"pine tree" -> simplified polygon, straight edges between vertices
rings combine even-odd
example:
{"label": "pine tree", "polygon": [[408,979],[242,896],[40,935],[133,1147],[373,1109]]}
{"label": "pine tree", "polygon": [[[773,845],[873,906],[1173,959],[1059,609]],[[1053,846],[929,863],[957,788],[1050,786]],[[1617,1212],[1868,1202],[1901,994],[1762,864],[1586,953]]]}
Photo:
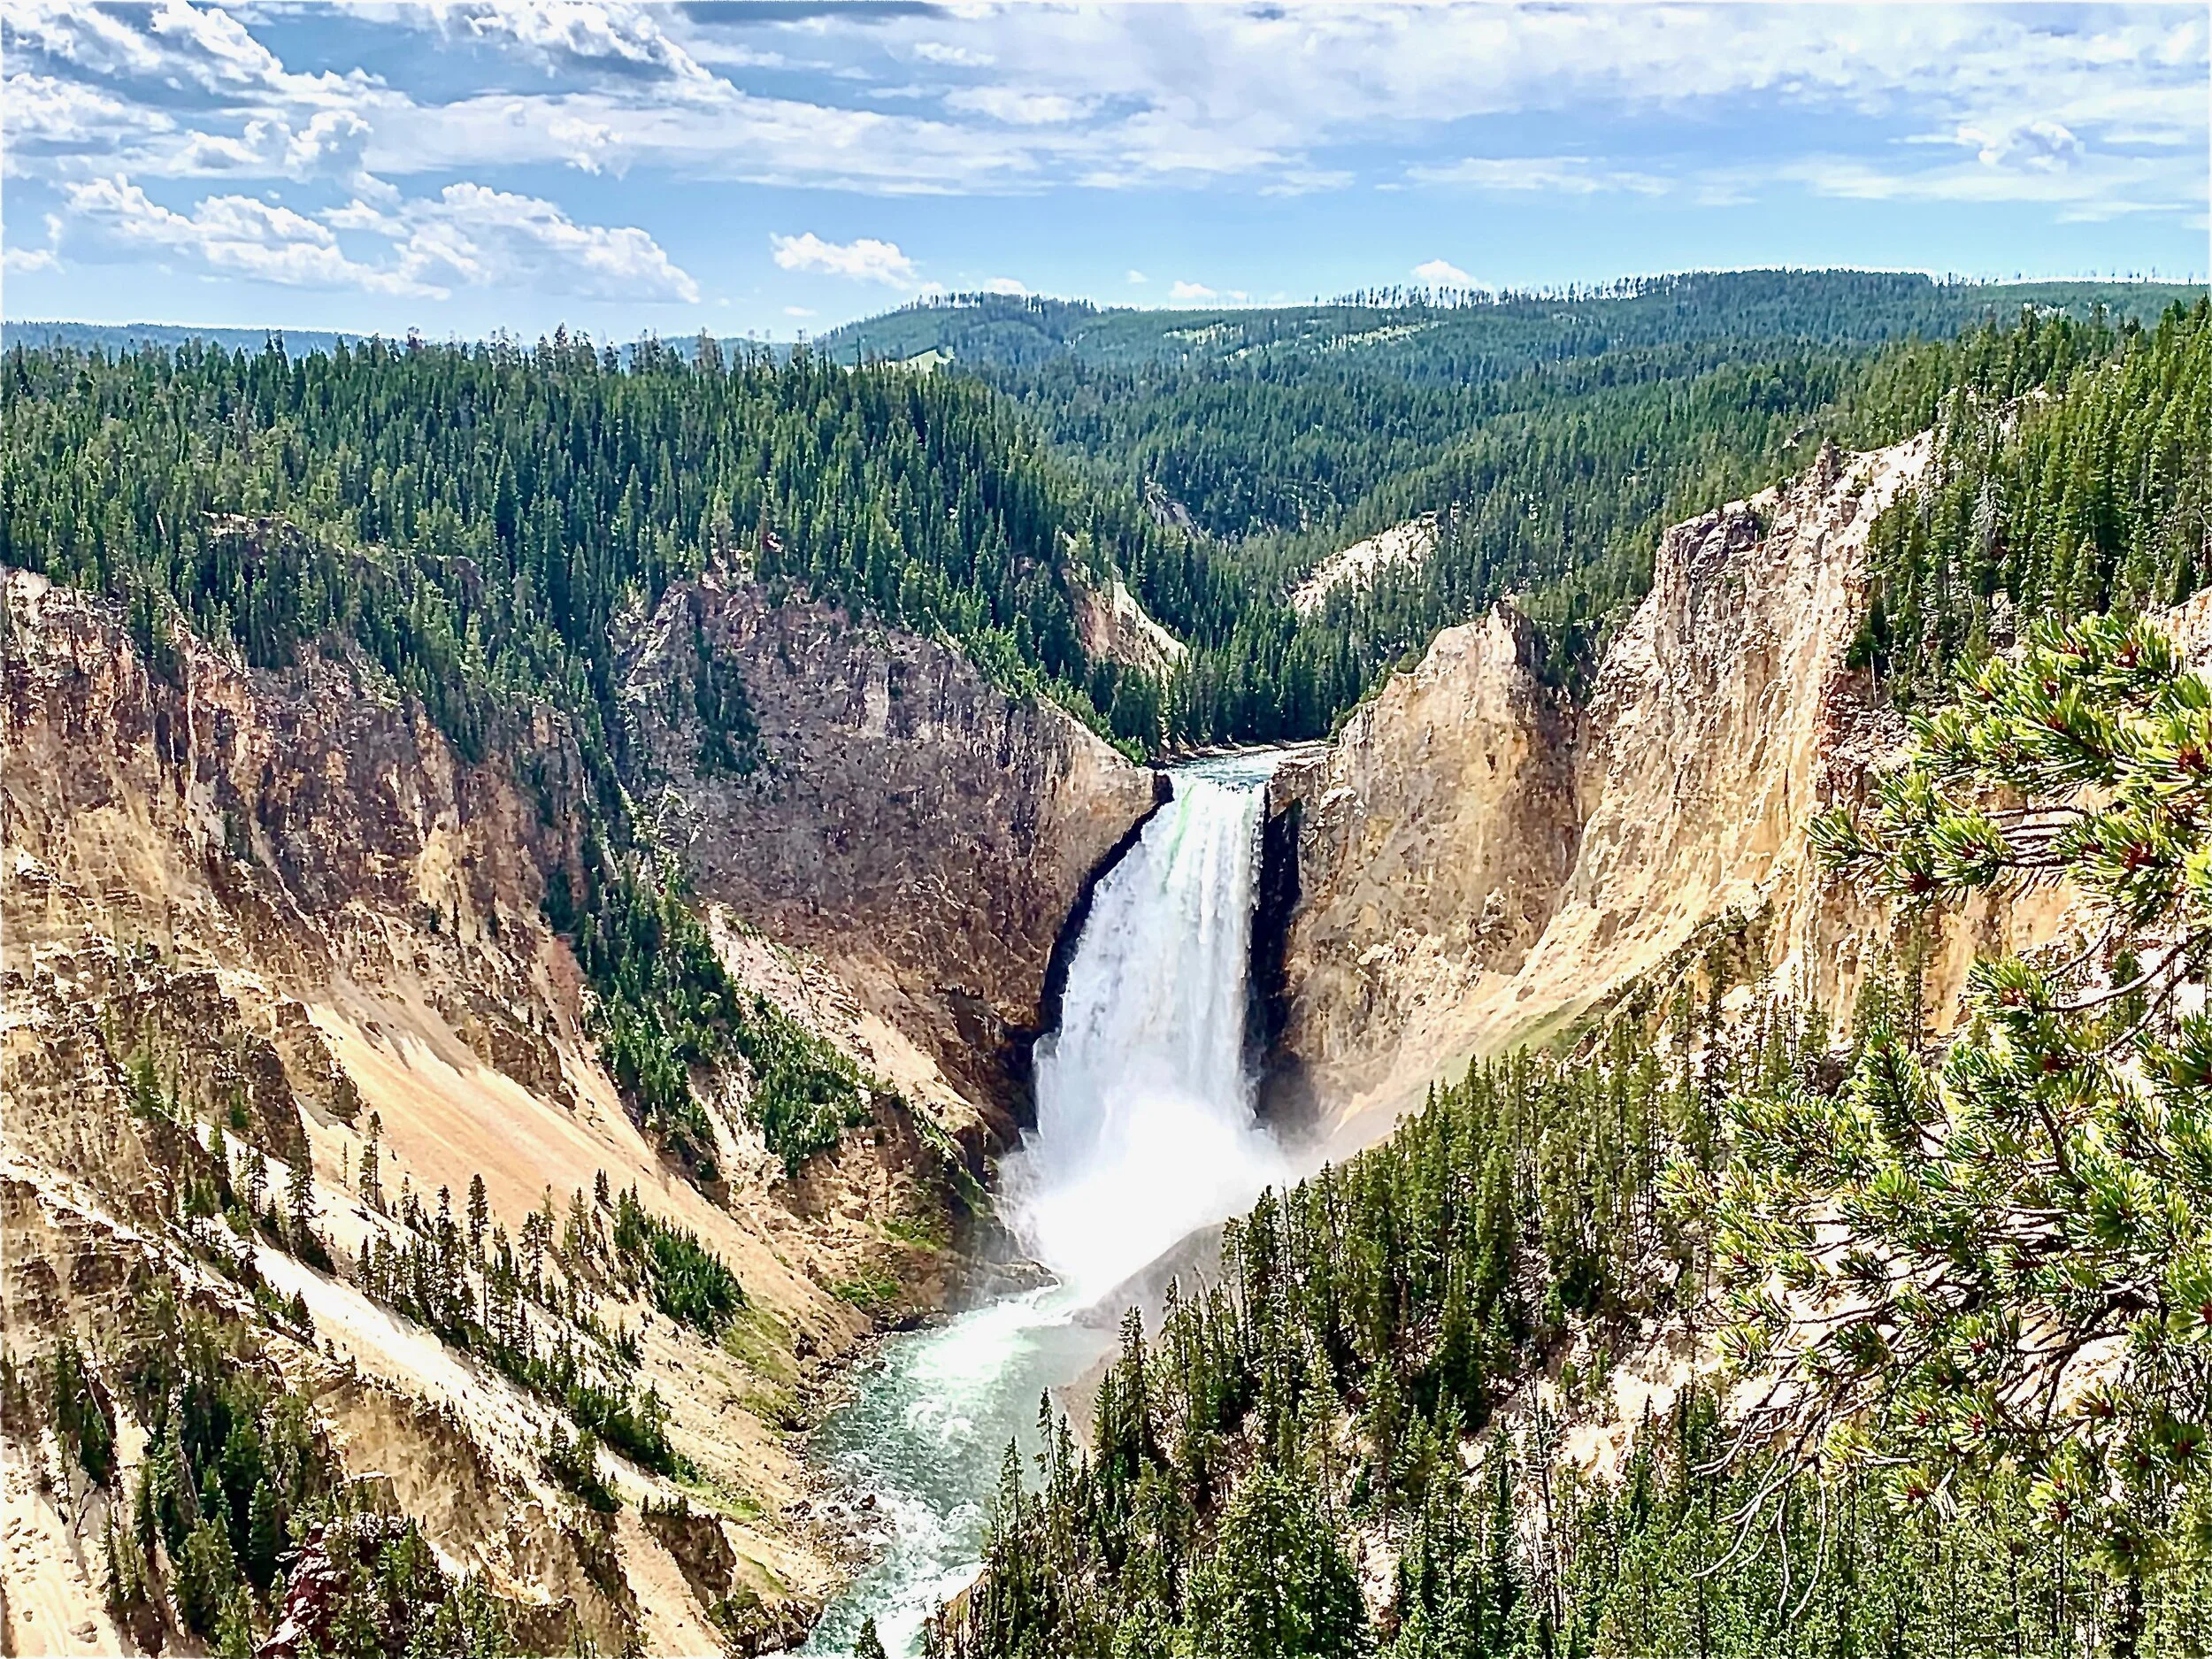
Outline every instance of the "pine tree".
{"label": "pine tree", "polygon": [[1909,763],[1882,778],[1864,814],[1840,810],[1819,822],[1815,840],[1831,864],[1916,911],[2066,873],[2095,909],[2091,949],[1977,963],[1970,976],[1968,1023],[1942,1055],[1928,1053],[1917,1021],[1877,1009],[1847,1082],[1833,1094],[1793,1075],[1747,1095],[1735,1109],[1740,1150],[1720,1182],[1717,1251],[1733,1286],[1732,1356],[1768,1387],[1745,1432],[1828,1470],[1880,1470],[1908,1507],[1970,1506],[2022,1479],[2047,1527],[2093,1552],[2124,1586],[2116,1650],[2139,1643],[2147,1583],[2196,1551],[2212,1508],[2212,1022],[2194,994],[2212,961],[2212,691],[2148,624],[2093,616],[2035,624],[2018,658],[1984,663],[1953,708],[1919,723]]}
{"label": "pine tree", "polygon": [[286,1204],[287,1238],[292,1253],[319,1265],[327,1261],[327,1253],[313,1226],[318,1207],[313,1190],[311,1151],[303,1146],[294,1156],[288,1173]]}
{"label": "pine tree", "polygon": [[470,1263],[480,1270],[483,1266],[485,1233],[489,1216],[488,1202],[485,1184],[480,1172],[472,1172],[466,1206],[468,1231],[467,1246]]}

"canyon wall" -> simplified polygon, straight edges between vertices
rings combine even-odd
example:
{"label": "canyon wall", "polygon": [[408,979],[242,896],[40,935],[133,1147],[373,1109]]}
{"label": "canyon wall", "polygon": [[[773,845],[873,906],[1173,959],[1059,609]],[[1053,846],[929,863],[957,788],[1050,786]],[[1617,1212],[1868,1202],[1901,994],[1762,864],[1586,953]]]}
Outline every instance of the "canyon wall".
{"label": "canyon wall", "polygon": [[[1418,670],[1393,679],[1325,753],[1279,774],[1273,809],[1297,810],[1300,905],[1287,936],[1283,1061],[1335,1138],[1348,1144],[1379,1135],[1443,1068],[1521,1042],[1547,1041],[1710,927],[1734,919],[1764,952],[1778,982],[1833,1003],[1887,941],[1887,926],[1812,865],[1804,834],[1812,815],[1861,788],[1867,764],[1896,746],[1903,728],[1844,660],[1863,611],[1866,538],[1879,511],[1927,469],[1932,441],[1925,434],[1878,453],[1824,457],[1797,481],[1671,527],[1660,540],[1650,593],[1608,646],[1586,709],[1571,712],[1535,680],[1511,606],[1440,636]],[[2047,906],[1997,918],[1978,911],[1948,931],[1939,949],[1939,981],[2005,929],[2047,927]]]}
{"label": "canyon wall", "polygon": [[[145,1340],[162,1294],[254,1334],[261,1363],[309,1398],[344,1464],[417,1517],[447,1564],[479,1572],[546,1641],[695,1652],[780,1644],[845,1571],[837,1500],[814,1491],[794,1438],[842,1361],[870,1332],[936,1307],[987,1266],[960,1228],[966,1171],[1015,1111],[1021,1033],[1037,1022],[1056,938],[1096,864],[1153,806],[1155,780],[1058,711],[1000,694],[949,648],[709,583],[675,590],[620,641],[629,728],[613,734],[633,815],[684,857],[717,945],[736,980],[895,1087],[840,1146],[788,1177],[741,1114],[744,1078],[706,1078],[724,1179],[704,1192],[664,1160],[634,1123],[603,1066],[579,966],[541,910],[547,879],[581,876],[586,774],[572,733],[552,710],[525,711],[481,758],[462,755],[366,661],[343,649],[262,670],[176,629],[151,664],[113,605],[21,572],[7,572],[1,785],[0,1214],[9,1356],[36,1365],[63,1331],[110,1357]],[[722,1256],[745,1290],[742,1318],[719,1342],[654,1311],[585,1263],[602,1326],[636,1333],[631,1383],[665,1404],[670,1440],[712,1502],[681,1523],[641,1506],[680,1496],[668,1479],[605,1451],[600,1463],[627,1502],[603,1522],[550,1482],[538,1449],[560,1415],[547,1400],[360,1293],[358,1263],[378,1242],[408,1244],[401,1195],[461,1197],[480,1175],[492,1222],[515,1237],[541,1206],[606,1233],[600,1177]],[[10,1651],[118,1651],[99,1560],[107,1498],[37,1485],[54,1443],[12,1420],[0,1592]],[[259,1155],[277,1194],[303,1163],[334,1273],[188,1212],[217,1175],[218,1128],[236,1156]],[[748,773],[704,766],[669,662],[697,624],[739,672],[758,738]],[[309,1328],[271,1318],[269,1296],[303,1309]]]}
{"label": "canyon wall", "polygon": [[[728,905],[777,940],[821,955],[890,1023],[918,1036],[935,1061],[988,1113],[1003,1141],[1023,1112],[1025,1040],[1038,1030],[1050,959],[1060,930],[1094,873],[1155,804],[1160,782],[1049,701],[1010,699],[952,645],[853,619],[832,607],[794,601],[772,606],[752,585],[727,586],[711,576],[671,592],[624,645],[626,694],[643,749],[641,798],[664,843],[679,849],[698,892]],[[758,735],[746,767],[701,773],[698,722],[686,702],[669,698],[703,644],[741,673]]]}

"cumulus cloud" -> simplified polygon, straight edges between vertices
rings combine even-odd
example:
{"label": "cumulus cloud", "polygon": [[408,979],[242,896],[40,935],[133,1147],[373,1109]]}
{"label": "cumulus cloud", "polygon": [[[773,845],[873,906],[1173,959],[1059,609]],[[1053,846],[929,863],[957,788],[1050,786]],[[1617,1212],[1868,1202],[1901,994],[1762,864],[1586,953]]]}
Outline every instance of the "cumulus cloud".
{"label": "cumulus cloud", "polygon": [[163,112],[124,100],[97,87],[50,75],[21,71],[6,75],[5,83],[9,172],[26,172],[26,155],[100,154],[173,130],[175,123]]}
{"label": "cumulus cloud", "polygon": [[427,273],[450,270],[460,280],[490,284],[518,273],[545,291],[592,298],[695,304],[702,296],[697,284],[643,229],[579,224],[550,201],[468,182],[446,186],[434,204],[418,204],[409,214],[413,227],[402,262]]}
{"label": "cumulus cloud", "polygon": [[222,272],[288,286],[355,289],[388,294],[423,295],[441,292],[404,271],[366,265],[346,256],[331,228],[289,209],[250,196],[230,195],[205,196],[187,214],[152,201],[142,188],[119,175],[70,184],[66,192],[73,212],[129,245],[152,249]]}
{"label": "cumulus cloud", "polygon": [[774,263],[782,269],[820,273],[903,288],[914,286],[918,273],[913,261],[894,242],[864,237],[842,244],[828,242],[810,232],[796,236],[772,234],[770,239]]}
{"label": "cumulus cloud", "polygon": [[656,9],[636,4],[601,3],[597,0],[435,0],[429,10],[448,34],[506,46],[558,66],[597,70],[705,87],[718,79],[664,28]]}
{"label": "cumulus cloud", "polygon": [[2081,140],[2064,125],[2052,120],[2038,119],[2016,122],[1994,133],[1970,125],[1962,125],[1958,131],[1958,142],[1978,150],[1978,158],[1985,166],[2043,173],[2062,173],[2082,161],[2085,149]]}
{"label": "cumulus cloud", "polygon": [[356,190],[381,196],[393,195],[392,188],[368,172],[364,157],[373,130],[368,122],[351,110],[319,111],[300,127],[277,117],[250,119],[238,134],[194,132],[162,171],[172,174],[201,175],[236,173],[257,178],[285,177],[299,181],[324,178],[340,180]]}
{"label": "cumulus cloud", "polygon": [[1184,280],[1178,280],[1171,285],[1169,296],[1172,302],[1200,303],[1214,300],[1219,296],[1217,290],[1205,285]]}
{"label": "cumulus cloud", "polygon": [[1133,268],[1126,273],[1125,280],[1132,285],[1141,285],[1149,280],[1144,272]]}
{"label": "cumulus cloud", "polygon": [[[553,294],[642,303],[698,303],[699,285],[642,229],[580,224],[549,201],[465,182],[449,185],[438,195],[382,206],[357,198],[314,217],[255,196],[209,195],[184,211],[157,202],[140,186],[120,174],[69,184],[65,190],[72,212],[124,247],[158,250],[179,262],[287,286],[439,298],[460,288],[526,287]],[[349,252],[341,234],[382,244],[372,258]]]}
{"label": "cumulus cloud", "polygon": [[1470,288],[1475,286],[1474,279],[1463,269],[1441,258],[1433,258],[1415,266],[1410,273],[1419,281],[1432,288]]}
{"label": "cumulus cloud", "polygon": [[42,248],[21,245],[10,246],[0,251],[0,267],[9,273],[25,274],[40,272],[57,271],[60,268],[58,248],[62,231],[62,222],[58,215],[48,213],[44,217],[48,244]]}
{"label": "cumulus cloud", "polygon": [[1029,291],[1022,282],[1013,278],[1001,276],[988,279],[983,285],[983,291],[989,294],[1010,296],[1025,296]]}

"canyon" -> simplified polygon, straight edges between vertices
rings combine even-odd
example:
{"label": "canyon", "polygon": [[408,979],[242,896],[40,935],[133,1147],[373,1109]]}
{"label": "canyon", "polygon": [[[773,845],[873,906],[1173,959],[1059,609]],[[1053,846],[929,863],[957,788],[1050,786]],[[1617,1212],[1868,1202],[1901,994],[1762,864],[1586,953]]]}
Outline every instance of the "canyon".
{"label": "canyon", "polygon": [[[549,1640],[687,1652],[790,1646],[856,1567],[856,1500],[806,1466],[802,1439],[876,1334],[1033,1282],[986,1189],[1036,1114],[1034,1043],[1058,1026],[1074,934],[1169,788],[1047,698],[999,689],[957,649],[710,569],[620,625],[622,807],[681,871],[730,975],[872,1079],[868,1121],[790,1174],[746,1121],[744,1069],[706,1070],[716,1178],[693,1182],[641,1131],[601,1059],[585,977],[545,909],[549,883],[583,883],[588,776],[578,733],[538,707],[477,757],[463,752],[357,653],[311,653],[290,669],[254,669],[177,627],[151,655],[113,605],[19,571],[6,575],[4,1132],[0,1164],[9,1327],[117,1352],[142,1336],[153,1288],[260,1331],[265,1363],[311,1403],[348,1472],[380,1481],[450,1567],[476,1573]],[[1826,453],[1798,480],[1675,526],[1658,544],[1650,593],[1607,646],[1591,696],[1578,706],[1538,673],[1531,631],[1509,601],[1439,637],[1320,748],[1288,754],[1265,783],[1253,967],[1267,1003],[1262,1108],[1310,1160],[1379,1139],[1440,1072],[1521,1043],[1562,1043],[1636,982],[1726,941],[1775,984],[1837,1006],[1886,947],[1884,924],[1810,864],[1802,832],[1814,811],[1855,795],[1902,728],[1845,657],[1863,609],[1868,526],[1931,463],[1927,435],[1868,455]],[[557,1410],[335,1277],[250,1240],[242,1273],[179,1217],[220,1125],[284,1174],[303,1161],[324,1233],[342,1264],[396,1231],[384,1194],[460,1194],[477,1177],[507,1226],[626,1189],[726,1260],[747,1298],[739,1323],[716,1341],[606,1285],[601,1317],[639,1328],[639,1364],[695,1477],[679,1483],[607,1455],[624,1508],[599,1521],[564,1500],[541,1455]],[[46,1486],[15,1463],[0,1584],[15,1650],[112,1651],[122,1640],[100,1587],[106,1498]],[[2062,899],[1957,918],[1936,946],[1939,985],[1981,945],[2047,935]],[[1178,647],[1118,584],[1081,610],[1098,649],[1157,664]],[[741,682],[735,751],[718,757],[692,688],[708,660]],[[273,1325],[255,1286],[304,1308],[306,1326]]]}
{"label": "canyon", "polygon": [[[1747,956],[1749,976],[1819,1007],[1843,1009],[1893,941],[1886,918],[1817,867],[1805,833],[1816,812],[1863,796],[1868,769],[1898,750],[1906,725],[1846,658],[1866,606],[1866,540],[1881,509],[1927,475],[1934,439],[1928,434],[1856,456],[1826,449],[1801,478],[1670,527],[1658,542],[1650,591],[1605,649],[1588,699],[1576,707],[1539,677],[1530,630],[1509,602],[1438,636],[1416,670],[1394,676],[1324,750],[1286,764],[1270,787],[1298,900],[1282,946],[1284,1026],[1269,1081],[1278,1109],[1310,1117],[1333,1151],[1377,1140],[1443,1073],[1514,1046],[1563,1044],[1629,987],[1727,938]],[[1941,1021],[1976,951],[2032,944],[2053,933],[2066,904],[2053,892],[1947,918],[1929,948],[1932,1003]]]}

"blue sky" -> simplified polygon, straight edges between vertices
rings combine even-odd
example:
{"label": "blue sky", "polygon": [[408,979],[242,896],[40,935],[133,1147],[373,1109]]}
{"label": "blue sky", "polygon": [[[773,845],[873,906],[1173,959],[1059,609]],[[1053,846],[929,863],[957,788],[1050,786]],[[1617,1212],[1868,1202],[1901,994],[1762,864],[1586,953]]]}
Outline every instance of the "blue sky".
{"label": "blue sky", "polygon": [[1692,267],[1837,264],[1999,276],[2142,272],[2200,279],[2208,271],[2208,13],[2205,7],[1451,6],[638,5],[454,0],[426,4],[110,6],[4,0],[6,315],[529,336],[564,322],[603,337],[813,331],[932,292],[994,287],[1147,305],[1302,299],[1373,284],[1544,285]]}

